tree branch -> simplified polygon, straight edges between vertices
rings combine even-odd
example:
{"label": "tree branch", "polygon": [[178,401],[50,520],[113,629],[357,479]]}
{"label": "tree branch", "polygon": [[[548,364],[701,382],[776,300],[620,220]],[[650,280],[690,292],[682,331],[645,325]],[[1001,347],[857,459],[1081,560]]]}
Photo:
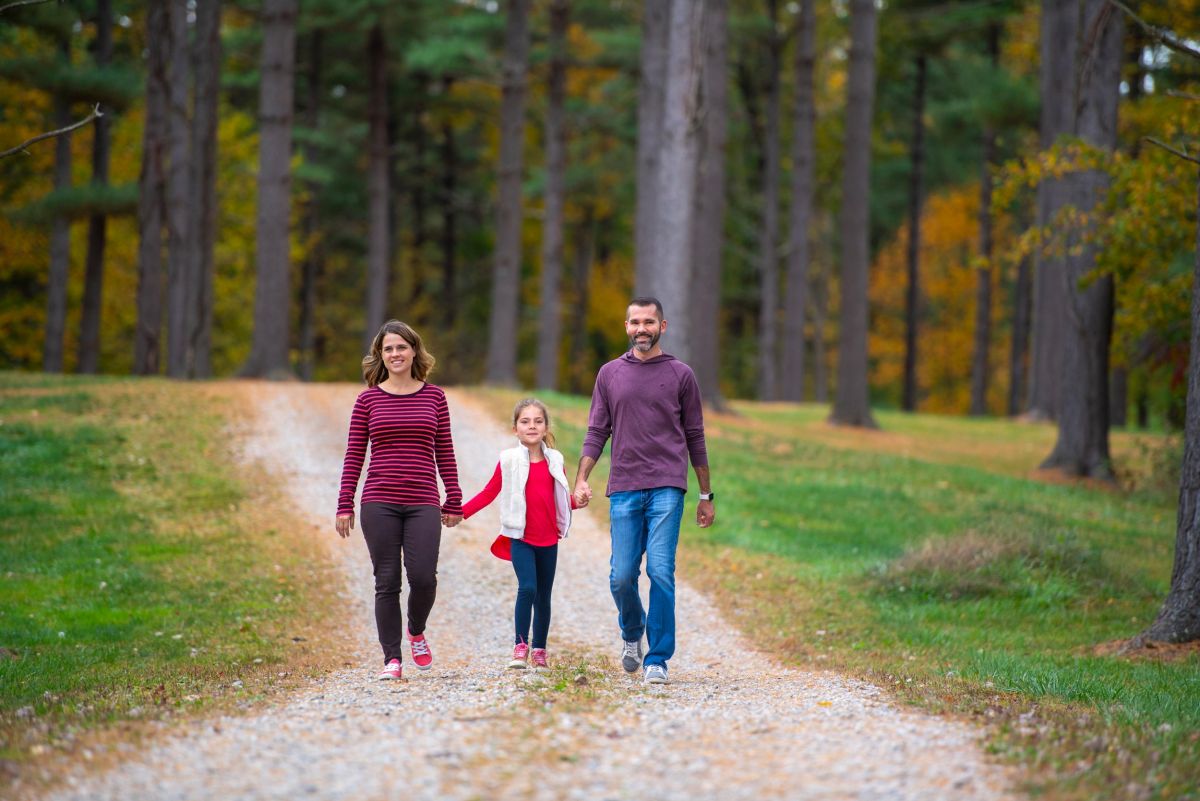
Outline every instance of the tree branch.
{"label": "tree branch", "polygon": [[84,126],[103,115],[97,103],[90,114],[82,120],[69,126],[35,136],[21,144],[7,150],[0,152],[0,159],[4,158],[19,152],[24,152],[26,147],[39,141],[63,135]]}
{"label": "tree branch", "polygon": [[46,2],[50,2],[50,0],[15,0],[0,7],[0,13],[3,13],[13,8],[28,5],[38,4]]}
{"label": "tree branch", "polygon": [[1171,49],[1200,60],[1200,51],[1181,41],[1171,32],[1148,23],[1141,18],[1121,0],[1108,0],[1109,4],[1121,11],[1135,22],[1156,41]]}
{"label": "tree branch", "polygon": [[1169,96],[1187,100],[1200,101],[1200,94],[1185,92],[1173,89],[1169,89],[1166,94]]}
{"label": "tree branch", "polygon": [[1196,164],[1200,166],[1200,158],[1195,157],[1181,150],[1154,137],[1144,135],[1143,140],[1159,147],[1171,153],[1176,156]]}

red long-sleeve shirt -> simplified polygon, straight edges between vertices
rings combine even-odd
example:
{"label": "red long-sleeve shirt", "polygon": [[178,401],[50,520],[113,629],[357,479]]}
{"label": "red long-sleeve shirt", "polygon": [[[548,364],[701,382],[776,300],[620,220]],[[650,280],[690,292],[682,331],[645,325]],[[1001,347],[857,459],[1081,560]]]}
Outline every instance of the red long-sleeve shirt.
{"label": "red long-sleeve shirt", "polygon": [[[532,546],[547,546],[557,544],[560,533],[558,529],[554,485],[547,462],[543,460],[531,463],[525,488],[526,520],[523,541]],[[499,462],[488,484],[476,495],[463,505],[463,518],[469,518],[493,502],[499,494],[502,484],[501,468]],[[570,507],[576,509],[574,496],[570,497]]]}
{"label": "red long-sleeve shirt", "polygon": [[[419,391],[406,395],[394,395],[376,386],[365,390],[357,397],[351,417],[337,511],[339,515],[353,513],[355,492],[369,443],[371,457],[361,501],[438,506],[447,514],[461,514],[462,495],[458,480],[447,400],[441,387],[426,383]],[[437,481],[439,472],[446,491],[445,504],[441,502]]]}

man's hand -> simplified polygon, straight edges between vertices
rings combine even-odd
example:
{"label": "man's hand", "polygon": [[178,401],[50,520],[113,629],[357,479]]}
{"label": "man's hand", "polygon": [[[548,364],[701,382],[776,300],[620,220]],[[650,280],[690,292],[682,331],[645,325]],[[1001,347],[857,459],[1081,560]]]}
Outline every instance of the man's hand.
{"label": "man's hand", "polygon": [[347,538],[354,527],[354,513],[337,515],[335,522],[335,527],[337,532],[340,537]]}
{"label": "man's hand", "polygon": [[577,484],[574,493],[574,499],[577,508],[585,508],[590,501],[592,493],[585,481],[581,484]]}
{"label": "man's hand", "polygon": [[697,524],[702,528],[707,528],[715,521],[715,510],[713,500],[700,500],[697,505],[696,516]]}

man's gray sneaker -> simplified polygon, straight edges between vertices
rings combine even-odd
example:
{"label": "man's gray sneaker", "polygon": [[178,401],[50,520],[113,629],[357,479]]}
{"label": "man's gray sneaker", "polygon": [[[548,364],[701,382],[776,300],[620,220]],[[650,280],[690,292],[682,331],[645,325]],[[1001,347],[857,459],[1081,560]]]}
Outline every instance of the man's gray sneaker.
{"label": "man's gray sneaker", "polygon": [[643,680],[645,684],[665,684],[669,683],[666,666],[664,665],[653,664],[645,666],[644,676]]}
{"label": "man's gray sneaker", "polygon": [[640,639],[633,641],[623,641],[623,649],[621,659],[623,669],[627,672],[632,673],[637,671],[641,666],[642,657],[641,640]]}

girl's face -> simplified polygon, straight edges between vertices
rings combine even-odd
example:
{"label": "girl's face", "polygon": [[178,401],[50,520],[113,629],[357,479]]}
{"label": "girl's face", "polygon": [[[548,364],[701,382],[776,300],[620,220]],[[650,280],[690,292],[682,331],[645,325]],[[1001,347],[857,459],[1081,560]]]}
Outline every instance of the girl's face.
{"label": "girl's face", "polygon": [[529,448],[536,447],[541,443],[547,432],[547,424],[543,412],[535,405],[529,405],[521,409],[518,413],[514,431],[522,444]]}
{"label": "girl's face", "polygon": [[390,375],[397,378],[406,378],[411,377],[414,353],[412,346],[399,334],[387,333],[383,338],[381,350],[382,357]]}

